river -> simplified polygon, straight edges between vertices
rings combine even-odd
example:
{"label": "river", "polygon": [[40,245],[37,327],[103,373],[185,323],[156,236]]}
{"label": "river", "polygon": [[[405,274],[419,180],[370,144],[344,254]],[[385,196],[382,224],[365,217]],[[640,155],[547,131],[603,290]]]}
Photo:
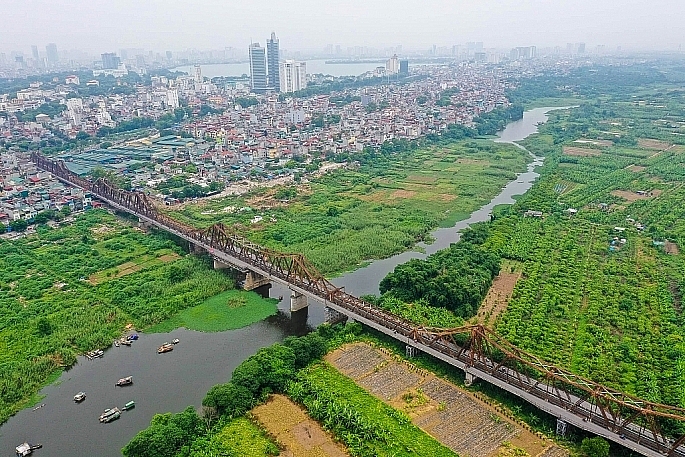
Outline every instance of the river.
{"label": "river", "polygon": [[[326,60],[306,60],[307,74],[320,74],[331,75],[336,77],[347,76],[357,76],[373,70],[379,66],[385,67],[383,63],[370,63],[366,62],[344,63],[338,63],[334,64],[326,63]],[[244,62],[240,63],[218,64],[205,64],[201,65],[202,76],[210,78],[219,77],[238,77],[250,74],[249,62]],[[175,67],[170,70],[182,71],[192,75],[194,74],[194,65]]]}
{"label": "river", "polygon": [[[322,306],[312,305],[306,314],[289,315],[288,289],[276,285],[268,291],[272,297],[287,297],[278,304],[280,314],[242,329],[216,333],[203,333],[179,328],[167,334],[144,334],[130,347],[109,348],[102,359],[88,360],[80,356],[76,365],[62,374],[57,382],[42,389],[44,408],[22,410],[0,428],[0,457],[14,455],[14,447],[25,441],[43,444],[44,448],[34,452],[37,457],[85,456],[112,457],[121,455],[120,450],[138,431],[146,427],[155,413],[179,412],[189,405],[199,407],[206,392],[213,385],[227,381],[236,366],[259,349],[292,335],[304,334],[324,320]],[[410,251],[382,260],[375,261],[365,267],[337,278],[333,282],[354,295],[377,294],[379,281],[397,265],[413,258],[423,258],[459,240],[459,231],[473,223],[488,220],[494,205],[514,203],[513,196],[525,193],[538,176],[534,169],[542,164],[542,159],[534,156],[526,171],[521,173],[487,204],[453,227],[434,230],[432,243],[418,245],[424,252]],[[547,120],[546,113],[555,108],[539,108],[524,112],[523,119],[509,124],[495,142],[511,142],[518,141],[537,131],[536,125]],[[120,419],[108,424],[100,424],[97,419],[104,409],[116,406],[121,407],[130,400],[137,402],[134,409],[123,413]],[[161,355],[156,354],[156,347],[176,337],[181,341],[172,352]],[[133,375],[134,384],[122,388],[113,386],[118,378]],[[75,404],[72,396],[83,390],[89,395],[83,403]]]}

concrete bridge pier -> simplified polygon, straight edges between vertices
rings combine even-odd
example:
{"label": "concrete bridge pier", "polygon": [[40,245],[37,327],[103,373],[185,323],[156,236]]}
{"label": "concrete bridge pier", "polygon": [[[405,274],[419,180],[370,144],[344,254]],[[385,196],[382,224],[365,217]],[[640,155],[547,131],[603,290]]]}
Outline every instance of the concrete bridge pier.
{"label": "concrete bridge pier", "polygon": [[335,325],[339,323],[344,323],[349,317],[344,314],[339,312],[329,307],[325,307],[324,310],[325,318],[325,322],[331,325]]}
{"label": "concrete bridge pier", "polygon": [[291,312],[296,312],[303,309],[308,307],[308,302],[306,296],[295,291],[292,291],[290,299],[291,300],[290,307]]}
{"label": "concrete bridge pier", "polygon": [[249,270],[246,274],[245,281],[243,287],[244,290],[249,291],[254,290],[263,286],[270,284],[269,278],[260,275]]}
{"label": "concrete bridge pier", "polygon": [[465,371],[465,378],[464,385],[468,387],[472,385],[474,381],[478,379],[474,374],[467,371]]}
{"label": "concrete bridge pier", "polygon": [[270,296],[270,292],[269,292],[273,284],[269,283],[260,286],[253,289],[253,292],[257,293],[260,297],[265,298],[269,298]]}
{"label": "concrete bridge pier", "polygon": [[220,261],[215,258],[213,260],[213,268],[216,270],[227,269],[231,268],[231,266]]}

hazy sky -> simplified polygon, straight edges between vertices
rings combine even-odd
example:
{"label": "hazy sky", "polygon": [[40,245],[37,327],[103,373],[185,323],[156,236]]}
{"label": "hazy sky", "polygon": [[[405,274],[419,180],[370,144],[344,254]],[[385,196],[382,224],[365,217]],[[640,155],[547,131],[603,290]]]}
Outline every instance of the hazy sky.
{"label": "hazy sky", "polygon": [[262,0],[0,0],[0,49],[30,51],[30,45],[36,44],[43,53],[46,43],[55,42],[59,49],[81,49],[97,53],[135,47],[160,51],[188,49],[220,49],[227,46],[247,47],[251,38],[264,44],[271,31],[275,30],[281,41],[281,47],[291,51],[323,48],[326,44],[382,46],[401,44],[407,48],[460,44],[469,41],[483,41],[486,47],[505,47],[532,45],[543,47],[583,41],[590,47],[597,45],[669,49],[675,49],[685,42],[685,0],[292,0],[288,1]]}

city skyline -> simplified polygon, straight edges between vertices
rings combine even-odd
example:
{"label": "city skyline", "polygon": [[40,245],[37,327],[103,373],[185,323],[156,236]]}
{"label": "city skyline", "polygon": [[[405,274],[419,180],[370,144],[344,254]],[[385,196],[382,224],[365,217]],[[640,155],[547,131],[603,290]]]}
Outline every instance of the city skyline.
{"label": "city skyline", "polygon": [[373,2],[349,0],[343,4],[325,5],[308,0],[285,4],[262,1],[222,9],[214,2],[194,3],[192,10],[178,0],[170,0],[161,5],[156,2],[142,3],[126,0],[89,2],[88,10],[101,12],[97,14],[84,13],[80,3],[66,5],[61,2],[9,0],[5,11],[4,32],[0,38],[0,50],[22,52],[30,57],[33,44],[42,52],[49,43],[56,43],[59,50],[80,49],[97,55],[126,47],[140,47],[159,51],[187,49],[208,49],[230,47],[245,49],[252,40],[265,39],[275,29],[284,40],[281,48],[306,51],[319,50],[328,43],[350,46],[393,46],[399,44],[416,49],[482,40],[490,47],[513,47],[534,44],[540,47],[564,46],[567,42],[583,42],[630,49],[677,50],[683,41],[676,14],[665,14],[679,9],[678,0],[655,0],[647,10],[642,2],[627,0],[618,3],[607,0],[579,0],[570,5],[542,0],[463,1],[458,4],[429,0],[418,7],[406,0]]}

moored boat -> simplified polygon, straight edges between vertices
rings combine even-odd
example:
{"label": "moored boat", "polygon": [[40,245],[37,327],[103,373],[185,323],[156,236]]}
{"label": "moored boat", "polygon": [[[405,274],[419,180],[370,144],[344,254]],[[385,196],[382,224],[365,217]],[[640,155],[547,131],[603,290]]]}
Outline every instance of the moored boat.
{"label": "moored boat", "polygon": [[181,341],[177,338],[176,338],[172,340],[172,344],[174,344],[174,345],[179,343]]}
{"label": "moored boat", "polygon": [[42,448],[42,444],[31,445],[27,442],[24,442],[15,448],[17,456],[22,457],[27,456],[32,454],[33,450],[39,449]]}
{"label": "moored boat", "polygon": [[174,347],[173,344],[165,343],[163,345],[159,347],[157,352],[160,354],[163,353],[172,351]]}
{"label": "moored boat", "polygon": [[115,407],[111,409],[107,409],[100,415],[99,420],[102,423],[106,423],[114,420],[119,418],[121,413],[121,411],[116,407]]}
{"label": "moored boat", "polygon": [[80,392],[78,392],[74,397],[74,401],[78,403],[78,402],[82,402],[86,397],[86,393],[82,391]]}
{"label": "moored boat", "polygon": [[117,381],[116,386],[124,386],[129,385],[133,383],[132,378],[132,376],[127,376],[129,377],[122,378]]}
{"label": "moored boat", "polygon": [[123,340],[122,339],[121,344],[128,346],[131,346],[132,345],[132,341],[128,340]]}
{"label": "moored boat", "polygon": [[123,408],[123,410],[129,410],[134,408],[135,406],[135,402],[133,401],[129,401],[128,404],[127,402]]}
{"label": "moored boat", "polygon": [[137,334],[127,335],[126,339],[130,341],[138,340],[139,336]]}

